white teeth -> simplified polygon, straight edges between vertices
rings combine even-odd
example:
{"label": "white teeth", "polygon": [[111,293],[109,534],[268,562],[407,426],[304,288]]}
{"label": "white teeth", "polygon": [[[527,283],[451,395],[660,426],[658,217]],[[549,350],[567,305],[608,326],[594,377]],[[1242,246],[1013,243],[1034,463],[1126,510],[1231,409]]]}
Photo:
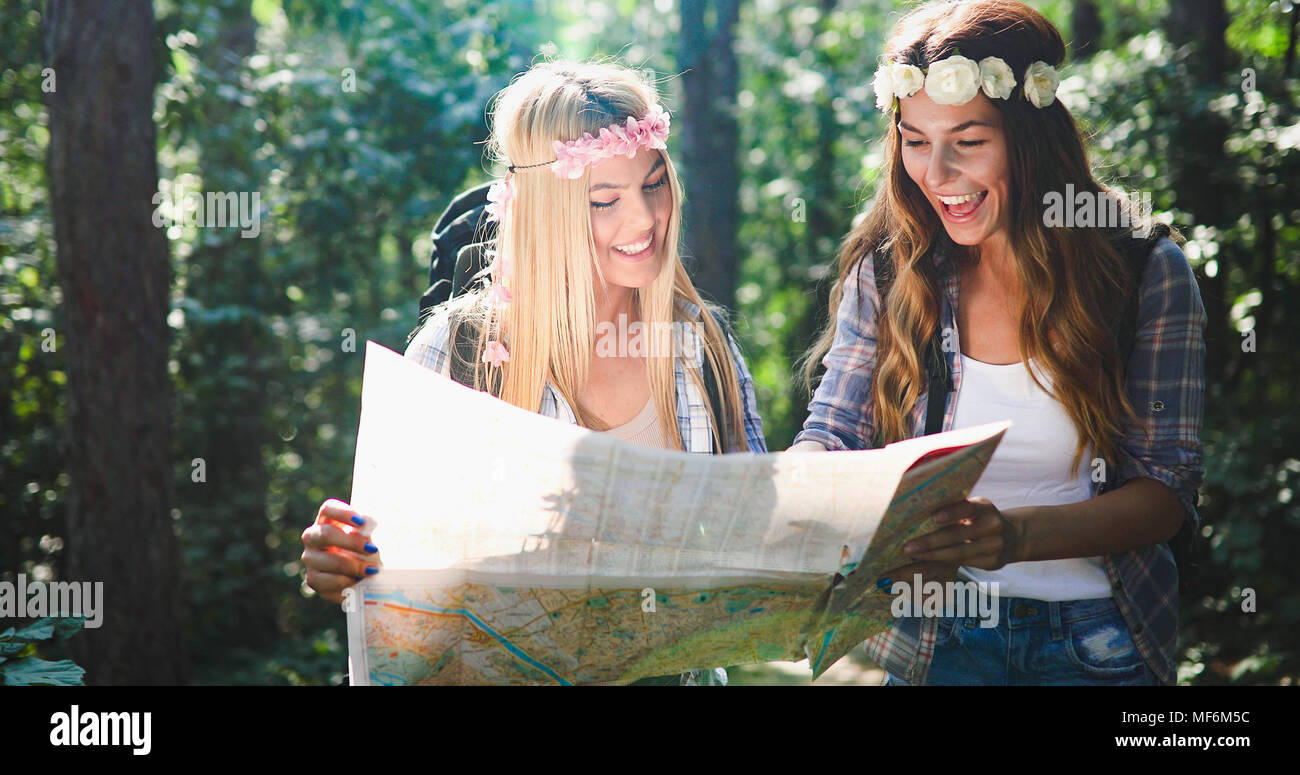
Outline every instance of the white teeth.
{"label": "white teeth", "polygon": [[940,201],[943,203],[951,206],[960,204],[971,201],[984,192],[976,192],[967,195],[952,197],[939,196]]}
{"label": "white teeth", "polygon": [[624,246],[614,246],[614,249],[629,255],[635,255],[645,250],[652,243],[653,236],[646,238],[643,242],[632,245]]}

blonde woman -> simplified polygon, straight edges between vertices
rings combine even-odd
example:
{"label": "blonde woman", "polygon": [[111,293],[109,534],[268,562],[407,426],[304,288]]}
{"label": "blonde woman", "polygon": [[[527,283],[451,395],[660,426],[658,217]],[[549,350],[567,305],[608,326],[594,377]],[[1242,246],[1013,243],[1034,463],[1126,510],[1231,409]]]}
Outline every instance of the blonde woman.
{"label": "blonde woman", "polygon": [[[888,118],[882,188],[868,214],[844,241],[828,328],[806,362],[827,367],[794,448],[813,451],[869,448],[924,433],[929,408],[944,431],[1005,419],[1014,421],[968,500],[941,509],[938,529],[909,545],[913,560],[998,586],[997,626],[967,616],[907,617],[867,643],[868,654],[891,675],[888,684],[1167,684],[1175,681],[1179,573],[1167,540],[1197,529],[1196,492],[1202,476],[1201,413],[1204,389],[1204,310],[1192,268],[1165,228],[1140,239],[1150,220],[1123,209],[1123,223],[1059,225],[1049,210],[1053,199],[1112,206],[1118,199],[1092,176],[1080,130],[1055,93],[1065,49],[1060,33],[1041,13],[1012,0],[925,3],[898,23],[876,77],[877,103]],[[944,371],[952,376],[944,402],[926,377]],[[910,574],[879,581],[882,588],[914,580]]]}
{"label": "blonde woman", "polygon": [[[653,85],[635,71],[608,64],[549,62],[533,66],[493,99],[490,153],[506,172],[490,193],[491,215],[499,221],[493,260],[480,289],[435,308],[409,345],[405,356],[438,372],[488,391],[513,405],[646,445],[695,453],[766,452],[750,374],[736,344],[691,283],[678,255],[682,191],[665,144],[670,123]],[[303,536],[307,583],[327,600],[339,601],[343,590],[379,568],[378,547],[336,526],[365,520],[342,501],[327,500]],[[726,683],[725,670],[671,677],[682,683]],[[714,375],[717,384],[705,385],[705,375]]]}

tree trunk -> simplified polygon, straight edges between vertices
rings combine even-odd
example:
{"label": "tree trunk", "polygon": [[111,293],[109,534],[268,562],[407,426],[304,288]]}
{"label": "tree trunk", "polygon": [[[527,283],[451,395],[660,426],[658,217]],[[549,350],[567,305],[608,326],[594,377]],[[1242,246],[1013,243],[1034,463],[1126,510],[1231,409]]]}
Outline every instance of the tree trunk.
{"label": "tree trunk", "polygon": [[1098,8],[1093,0],[1076,0],[1071,16],[1071,39],[1069,45],[1071,58],[1075,61],[1082,61],[1090,58],[1098,51],[1103,28],[1102,22]]}
{"label": "tree trunk", "polygon": [[1189,59],[1189,65],[1203,76],[1216,77],[1226,71],[1228,52],[1225,36],[1228,20],[1223,0],[1170,0],[1164,27],[1171,43],[1179,47],[1190,44],[1196,46],[1196,55]]}
{"label": "tree trunk", "polygon": [[683,72],[685,99],[684,119],[681,123],[688,206],[683,216],[686,250],[695,284],[706,296],[728,308],[734,307],[738,257],[736,241],[739,177],[737,157],[738,134],[736,104],[738,68],[733,45],[733,29],[738,17],[738,0],[683,0],[681,4],[681,45],[678,55],[678,69]]}
{"label": "tree trunk", "polygon": [[150,0],[50,0],[45,18],[48,66],[55,68],[56,88],[49,96],[50,140],[48,164],[59,279],[67,315],[67,330],[60,333],[58,346],[65,347],[69,397],[70,473],[67,581],[102,582],[101,628],[84,631],[72,639],[74,656],[85,669],[87,684],[174,684],[183,681],[184,663],[178,618],[178,558],[170,511],[171,482],[167,315],[171,277],[166,236],[152,224],[157,177],[153,112],[153,20]]}

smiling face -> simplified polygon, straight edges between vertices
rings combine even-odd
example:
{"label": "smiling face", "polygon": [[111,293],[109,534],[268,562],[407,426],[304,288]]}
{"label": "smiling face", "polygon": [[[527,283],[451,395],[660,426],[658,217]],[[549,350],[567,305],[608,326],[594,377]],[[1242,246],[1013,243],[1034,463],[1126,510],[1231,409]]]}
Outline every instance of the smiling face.
{"label": "smiling face", "polygon": [[899,131],[902,137],[901,155],[907,173],[937,212],[948,234],[955,243],[969,246],[978,245],[991,238],[1004,240],[1009,233],[1010,205],[1010,176],[1005,134],[1001,114],[982,92],[964,105],[938,105],[921,89],[914,96],[900,99]]}
{"label": "smiling face", "polygon": [[611,289],[623,288],[632,289],[646,287],[660,274],[664,259],[663,247],[673,203],[667,168],[659,152],[642,148],[632,159],[619,155],[591,167],[589,193],[592,230],[600,270]]}

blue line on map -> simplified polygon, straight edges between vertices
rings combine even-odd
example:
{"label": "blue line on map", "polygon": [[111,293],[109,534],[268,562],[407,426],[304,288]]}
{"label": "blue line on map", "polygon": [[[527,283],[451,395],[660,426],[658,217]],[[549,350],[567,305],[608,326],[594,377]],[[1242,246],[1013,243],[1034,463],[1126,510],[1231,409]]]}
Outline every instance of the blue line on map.
{"label": "blue line on map", "polygon": [[812,670],[814,674],[817,672],[826,650],[834,634],[834,629],[831,629],[825,634],[822,645],[812,666]]}
{"label": "blue line on map", "polygon": [[366,597],[377,600],[390,600],[433,613],[458,615],[463,616],[474,625],[489,635],[518,658],[544,672],[562,685],[573,685],[548,666],[535,659],[516,646],[503,636],[497,633],[468,608],[451,608],[412,601],[399,591],[383,593],[369,593]]}

